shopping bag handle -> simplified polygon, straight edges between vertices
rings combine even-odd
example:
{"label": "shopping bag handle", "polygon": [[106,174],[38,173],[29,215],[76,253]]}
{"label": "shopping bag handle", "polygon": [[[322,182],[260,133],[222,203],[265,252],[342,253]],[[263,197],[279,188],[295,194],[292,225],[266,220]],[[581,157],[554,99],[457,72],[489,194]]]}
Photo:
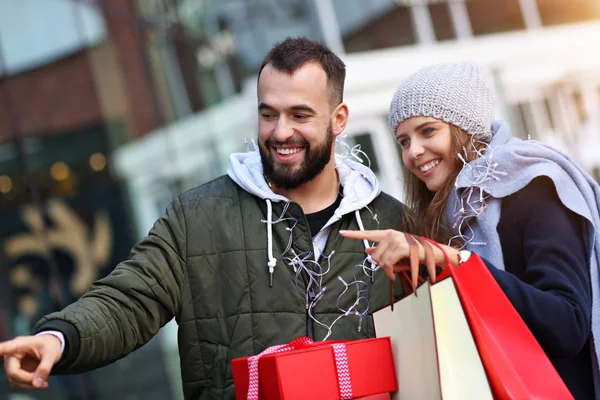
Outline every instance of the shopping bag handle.
{"label": "shopping bag handle", "polygon": [[453,268],[453,264],[450,259],[448,255],[441,245],[435,241],[428,238],[422,237],[423,240],[436,247],[441,251],[444,256],[445,259],[447,264],[446,267],[442,267],[445,269],[451,269]]}
{"label": "shopping bag handle", "polygon": [[[394,274],[399,278],[404,293],[410,294],[412,291],[416,296],[416,289],[419,282],[424,282],[424,279],[418,273],[420,263],[419,256],[419,242],[423,248],[425,257],[424,263],[427,267],[429,274],[429,278],[432,283],[435,282],[436,276],[435,256],[431,247],[426,238],[406,233],[404,233],[407,242],[409,246],[409,260],[410,266],[403,264],[396,265],[393,269]],[[390,280],[390,306],[393,312],[394,304],[394,282]],[[411,270],[411,277],[408,276],[407,271]],[[403,281],[402,277],[406,278]]]}

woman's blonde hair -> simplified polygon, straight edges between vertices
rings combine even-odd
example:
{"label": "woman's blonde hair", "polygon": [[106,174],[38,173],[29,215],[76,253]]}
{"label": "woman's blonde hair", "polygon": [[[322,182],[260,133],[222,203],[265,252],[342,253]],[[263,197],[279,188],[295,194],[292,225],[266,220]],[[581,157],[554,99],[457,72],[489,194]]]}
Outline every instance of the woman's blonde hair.
{"label": "woman's blonde hair", "polygon": [[447,201],[453,189],[457,177],[464,165],[458,154],[462,154],[464,159],[468,162],[478,158],[478,150],[485,145],[480,142],[474,142],[472,136],[454,125],[449,124],[451,139],[451,153],[455,155],[453,167],[450,174],[438,190],[434,192],[429,191],[424,182],[420,180],[402,163],[403,167],[405,202],[411,213],[406,214],[407,232],[427,237],[441,243],[456,246],[462,245],[459,239],[452,239],[455,235],[449,223],[446,212]]}

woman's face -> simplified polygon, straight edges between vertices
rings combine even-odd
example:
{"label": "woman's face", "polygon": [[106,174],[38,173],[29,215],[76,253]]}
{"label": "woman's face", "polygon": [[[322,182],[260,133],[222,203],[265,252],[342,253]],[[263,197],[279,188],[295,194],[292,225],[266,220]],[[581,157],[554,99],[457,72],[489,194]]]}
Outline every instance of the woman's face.
{"label": "woman's face", "polygon": [[398,126],[395,133],[396,138],[402,149],[402,159],[405,166],[420,180],[424,182],[428,190],[436,192],[452,173],[457,155],[452,152],[452,138],[449,124],[432,117],[417,116],[407,119]]}

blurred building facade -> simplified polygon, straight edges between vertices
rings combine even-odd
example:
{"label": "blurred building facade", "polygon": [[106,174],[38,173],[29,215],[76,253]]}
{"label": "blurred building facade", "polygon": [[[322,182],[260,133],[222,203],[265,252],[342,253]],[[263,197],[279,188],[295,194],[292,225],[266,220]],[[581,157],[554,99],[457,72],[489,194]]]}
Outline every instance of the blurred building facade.
{"label": "blurred building facade", "polygon": [[[438,62],[472,60],[482,63],[495,79],[499,99],[497,114],[510,122],[515,134],[552,143],[570,154],[593,174],[597,166],[589,149],[598,146],[599,106],[600,86],[600,59],[595,50],[600,32],[600,3],[594,0],[578,0],[571,2],[556,0],[377,0],[366,2],[360,0],[208,1],[172,0],[145,2],[147,17],[171,26],[180,24],[189,32],[198,32],[205,42],[196,47],[196,70],[215,65],[215,70],[199,74],[212,77],[210,84],[198,82],[205,92],[219,93],[213,106],[187,114],[172,124],[164,125],[143,141],[121,149],[115,159],[119,173],[134,187],[137,194],[144,192],[144,187],[152,187],[150,197],[156,200],[158,191],[152,182],[168,187],[188,188],[226,172],[228,154],[233,151],[244,151],[256,134],[256,72],[262,58],[272,44],[289,36],[307,36],[325,43],[342,56],[347,65],[346,101],[350,108],[350,121],[345,135],[349,145],[359,144],[367,152],[385,190],[402,197],[399,154],[387,127],[388,105],[394,91],[408,75],[424,65]],[[138,196],[140,231],[145,232],[156,217],[155,201]],[[146,160],[161,160],[162,172],[145,168]],[[176,68],[181,70],[186,61],[178,57]],[[158,201],[160,211],[165,206]]]}
{"label": "blurred building facade", "polygon": [[[567,152],[593,174],[600,166],[594,151],[600,150],[600,56],[596,50],[600,36],[600,3],[596,0],[309,0],[47,0],[41,5],[35,0],[0,3],[0,271],[8,290],[0,290],[5,315],[0,315],[0,339],[25,332],[38,316],[79,296],[89,282],[108,272],[148,230],[176,194],[226,173],[229,153],[252,149],[257,132],[256,76],[261,60],[272,44],[291,36],[306,36],[325,43],[340,55],[347,65],[346,101],[350,109],[350,120],[344,136],[348,146],[361,145],[386,191],[402,198],[401,156],[387,126],[388,102],[403,79],[420,67],[437,62],[472,60],[482,63],[494,78],[499,97],[497,115],[509,121],[516,135],[549,142]],[[76,393],[87,384],[86,398],[105,398],[123,392],[132,398],[180,398],[175,326],[170,323],[154,342],[115,365],[85,377],[62,381],[57,386],[65,393]],[[62,232],[76,232],[87,240],[54,240]],[[130,378],[105,385],[97,383],[117,376]],[[54,398],[41,392],[27,395],[34,399]],[[0,379],[0,395],[9,389]],[[62,290],[50,289],[55,281]]]}
{"label": "blurred building facade", "polygon": [[[17,2],[0,2],[0,340],[29,333],[33,324],[43,315],[63,307],[81,295],[93,281],[107,274],[120,261],[126,258],[137,237],[129,211],[127,189],[115,173],[110,161],[114,149],[160,127],[164,122],[146,53],[147,39],[136,7],[128,0],[107,0],[99,8],[90,2],[54,0],[44,2],[25,0]],[[101,399],[118,397],[168,399],[172,397],[167,358],[163,357],[160,340],[154,340],[148,346],[127,359],[95,372],[73,377],[51,378],[49,390],[24,394],[10,389],[4,374],[0,375],[0,399]]]}

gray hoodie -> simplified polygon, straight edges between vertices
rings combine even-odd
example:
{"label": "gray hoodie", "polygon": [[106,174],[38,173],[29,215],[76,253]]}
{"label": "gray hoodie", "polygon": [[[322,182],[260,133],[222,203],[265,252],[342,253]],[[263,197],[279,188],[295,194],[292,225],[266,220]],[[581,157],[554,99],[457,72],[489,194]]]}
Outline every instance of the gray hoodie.
{"label": "gray hoodie", "polygon": [[[313,238],[313,244],[315,259],[319,258],[326,244],[330,226],[340,219],[345,215],[353,212],[362,231],[363,225],[359,211],[373,201],[381,192],[378,180],[372,170],[363,164],[350,160],[346,157],[335,155],[336,167],[342,188],[342,200],[338,208],[329,220]],[[230,167],[226,173],[241,187],[248,192],[266,201],[268,213],[267,217],[268,247],[269,251],[268,255],[270,266],[275,264],[275,259],[272,253],[271,238],[272,226],[271,202],[290,202],[289,199],[272,191],[265,180],[259,151],[253,151],[246,153],[235,153],[230,156]],[[369,247],[368,241],[364,241],[365,248]],[[373,264],[371,268],[377,268]]]}

